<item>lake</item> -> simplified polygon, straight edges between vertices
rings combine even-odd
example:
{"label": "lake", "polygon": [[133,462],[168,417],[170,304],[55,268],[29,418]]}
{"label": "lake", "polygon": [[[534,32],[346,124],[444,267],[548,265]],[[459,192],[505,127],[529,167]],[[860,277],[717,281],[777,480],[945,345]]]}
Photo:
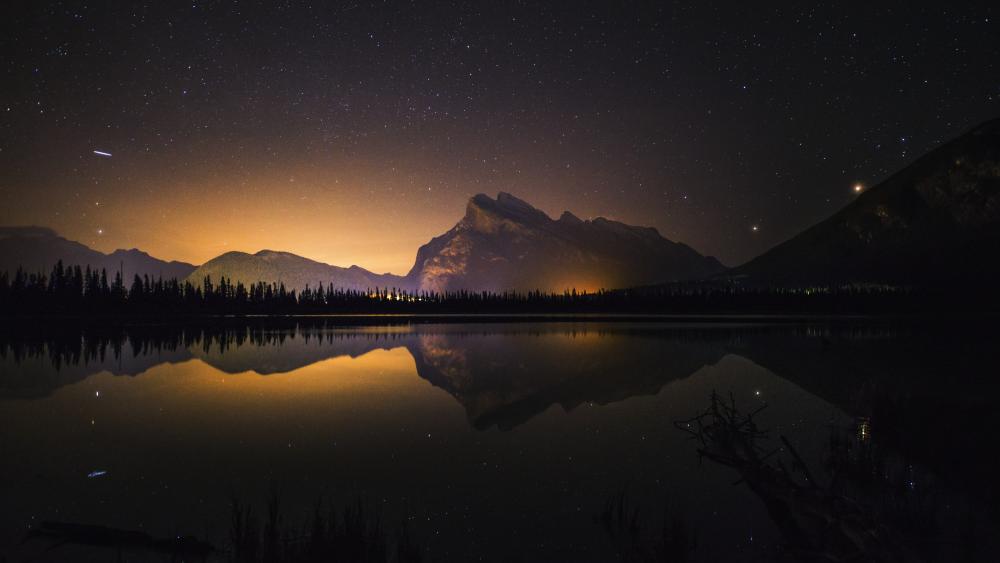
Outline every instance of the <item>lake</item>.
{"label": "lake", "polygon": [[[700,455],[687,420],[710,408],[713,392],[742,413],[753,413],[762,452],[778,450],[760,463],[787,467],[791,481],[856,498],[891,531],[895,542],[929,559],[994,560],[997,547],[996,337],[992,328],[979,325],[898,324],[871,322],[692,322],[678,321],[434,323],[400,319],[375,325],[335,318],[231,320],[209,324],[172,325],[7,327],[0,334],[0,544],[9,560],[116,560],[117,548],[68,544],[49,549],[58,540],[25,535],[49,521],[139,531],[154,538],[195,537],[225,551],[232,539],[234,500],[264,520],[269,499],[276,499],[286,539],[296,541],[311,524],[317,507],[363,506],[368,514],[380,514],[389,545],[403,533],[426,561],[598,561],[637,560],[768,561],[790,553],[789,536],[746,471]],[[167,560],[164,556],[125,546],[124,561]]]}

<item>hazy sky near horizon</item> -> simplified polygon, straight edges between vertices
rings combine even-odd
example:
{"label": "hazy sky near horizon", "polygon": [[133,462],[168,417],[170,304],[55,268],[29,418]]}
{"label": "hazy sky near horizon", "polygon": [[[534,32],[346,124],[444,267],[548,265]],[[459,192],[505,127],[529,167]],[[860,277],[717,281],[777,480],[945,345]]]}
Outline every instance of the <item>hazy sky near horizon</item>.
{"label": "hazy sky near horizon", "polygon": [[537,2],[318,3],[226,2],[148,3],[18,2],[5,12],[0,110],[0,225],[44,225],[102,251],[135,246],[161,258],[200,263],[229,250],[285,250],[329,263],[402,273],[410,270],[417,247],[455,224],[472,194],[508,191],[557,217],[564,209],[584,218],[600,216],[658,228],[662,234],[735,266],[848,204],[855,183],[871,186],[938,144],[1000,113],[1000,9],[987,3],[745,3]]}

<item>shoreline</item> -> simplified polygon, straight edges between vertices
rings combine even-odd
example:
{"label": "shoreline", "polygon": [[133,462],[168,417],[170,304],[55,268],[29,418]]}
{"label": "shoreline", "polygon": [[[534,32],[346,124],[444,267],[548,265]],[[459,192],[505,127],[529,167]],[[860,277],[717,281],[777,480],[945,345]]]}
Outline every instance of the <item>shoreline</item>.
{"label": "shoreline", "polygon": [[65,322],[75,325],[100,325],[111,326],[134,325],[221,324],[269,321],[325,320],[340,321],[349,326],[368,325],[490,323],[622,323],[637,322],[661,324],[697,324],[702,325],[753,324],[910,323],[918,324],[941,321],[987,322],[1000,319],[1000,314],[960,312],[945,313],[929,312],[908,314],[806,313],[532,313],[352,313],[273,315],[263,314],[249,315],[105,316],[52,315],[16,316],[0,316],[0,324],[54,321]]}

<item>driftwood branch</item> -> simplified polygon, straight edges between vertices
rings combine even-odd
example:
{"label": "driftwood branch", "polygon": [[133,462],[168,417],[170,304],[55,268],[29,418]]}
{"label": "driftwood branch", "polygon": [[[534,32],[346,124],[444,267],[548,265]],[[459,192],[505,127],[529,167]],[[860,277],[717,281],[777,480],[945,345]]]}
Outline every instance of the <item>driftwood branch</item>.
{"label": "driftwood branch", "polygon": [[[781,447],[764,449],[768,433],[757,425],[755,418],[767,405],[760,407],[747,414],[740,412],[731,393],[726,401],[713,391],[709,408],[691,418],[675,421],[673,425],[691,436],[698,444],[697,452],[699,456],[734,469],[740,474],[736,484],[744,483],[760,498],[791,549],[804,559],[837,562],[857,561],[890,562],[921,561],[921,554],[905,549],[894,534],[875,517],[871,509],[818,484],[802,457],[786,436],[780,436]],[[791,469],[777,453],[786,451],[791,460]],[[806,481],[802,484],[796,474]]]}

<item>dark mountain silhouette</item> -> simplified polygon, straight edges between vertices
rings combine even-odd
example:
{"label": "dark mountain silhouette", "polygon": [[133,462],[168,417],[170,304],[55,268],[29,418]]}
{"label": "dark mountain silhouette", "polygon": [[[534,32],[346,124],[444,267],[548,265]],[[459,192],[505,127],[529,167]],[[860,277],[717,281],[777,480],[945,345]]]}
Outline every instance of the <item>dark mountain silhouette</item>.
{"label": "dark mountain silhouette", "polygon": [[464,218],[446,233],[433,239],[418,250],[415,264],[407,277],[414,289],[436,291],[467,289],[478,290],[526,290],[561,291],[574,288],[581,289],[620,288],[672,281],[698,279],[716,274],[726,269],[715,258],[703,256],[684,244],[673,242],[663,237],[653,228],[636,227],[602,218],[582,220],[566,211],[557,221],[513,195],[501,192],[495,200],[481,193],[470,199]]}
{"label": "dark mountain silhouette", "polygon": [[706,332],[674,329],[614,326],[570,331],[558,325],[533,326],[530,330],[515,324],[473,330],[461,325],[435,325],[414,327],[411,331],[358,333],[324,330],[310,332],[305,325],[283,323],[252,331],[256,338],[249,338],[246,328],[210,333],[177,325],[100,335],[86,335],[71,330],[39,340],[15,331],[0,334],[0,398],[38,398],[102,372],[130,376],[138,375],[157,365],[198,359],[228,374],[254,372],[263,375],[284,374],[334,357],[359,357],[369,352],[403,347],[412,355],[418,376],[453,396],[466,412],[470,424],[476,429],[511,429],[558,404],[565,412],[587,403],[605,405],[641,395],[655,395],[670,382],[686,378],[703,367],[717,363],[725,353],[723,344],[732,338],[728,330]]}
{"label": "dark mountain silhouette", "polygon": [[715,365],[725,354],[719,342],[691,338],[674,329],[602,329],[600,333],[583,331],[571,337],[555,328],[533,333],[515,329],[486,336],[481,333],[466,334],[441,330],[419,334],[407,347],[414,359],[419,376],[452,395],[464,408],[471,426],[481,431],[494,427],[508,431],[557,405],[567,412],[585,403],[605,405],[644,395],[656,395],[668,383],[687,378],[706,366]]}
{"label": "dark mountain silhouette", "polygon": [[408,275],[376,274],[357,266],[344,268],[313,261],[293,254],[266,250],[253,254],[229,252],[207,262],[186,278],[197,286],[207,275],[218,281],[221,276],[248,284],[260,281],[282,283],[289,289],[317,288],[320,284],[355,290],[391,287],[412,291],[489,290],[530,290],[561,291],[574,288],[581,289],[618,288],[662,282],[703,278],[725,270],[716,259],[702,256],[685,245],[666,240],[654,229],[631,226],[601,218],[590,221],[581,220],[567,212],[558,220],[553,220],[536,208],[506,193],[500,193],[495,200],[483,194],[471,198],[464,218],[451,230],[420,248],[414,266]]}
{"label": "dark mountain silhouette", "polygon": [[403,288],[406,283],[403,277],[390,274],[376,274],[357,266],[346,268],[330,265],[285,252],[263,250],[254,254],[239,252],[229,252],[212,259],[189,274],[186,279],[195,285],[201,285],[206,275],[217,281],[224,276],[234,283],[241,282],[248,285],[261,281],[284,284],[287,289],[303,290],[307,285],[315,290],[321,284],[325,287],[331,284],[339,288],[361,290],[389,287]]}
{"label": "dark mountain silhouette", "polygon": [[[417,375],[452,395],[464,408],[471,425],[478,429],[498,428],[508,431],[557,404],[567,412],[584,403],[609,404],[640,395],[655,395],[669,382],[686,378],[703,367],[717,363],[724,354],[723,344],[730,335],[725,330],[694,336],[675,329],[642,329],[602,328],[599,335],[582,330],[570,338],[563,327],[548,327],[526,331],[515,325],[501,325],[471,332],[463,326],[439,325],[401,333],[344,334],[334,338],[319,336],[308,339],[297,336],[261,343],[247,343],[223,348],[191,346],[189,354],[228,374],[251,372],[266,375],[287,373],[335,357],[359,357],[371,351],[405,347],[414,359]],[[629,350],[610,359],[604,355],[609,348]],[[566,345],[575,349],[571,359],[567,359]]]}
{"label": "dark mountain silhouette", "polygon": [[[19,266],[30,272],[49,272],[56,261],[107,269],[110,275],[123,265],[126,284],[133,274],[185,279],[199,285],[206,276],[245,282],[282,282],[289,290],[322,285],[359,290],[378,287],[428,291],[477,290],[561,291],[571,289],[627,288],[704,279],[723,274],[725,267],[712,257],[702,256],[688,246],[665,239],[655,229],[632,226],[602,218],[584,221],[565,211],[558,221],[510,194],[500,193],[495,200],[481,193],[469,200],[465,216],[449,231],[422,246],[408,275],[376,274],[356,266],[341,268],[287,253],[266,250],[253,254],[230,251],[196,268],[183,262],[164,262],[135,249],[103,254],[41,227],[0,227],[0,271],[13,271]],[[849,283],[884,283],[913,286],[987,285],[1000,273],[1000,262],[990,259],[1000,243],[1000,120],[993,120],[938,148],[860,196],[837,214],[724,275],[750,286],[823,285]]]}
{"label": "dark mountain silhouette", "polygon": [[729,273],[750,283],[767,284],[821,284],[855,282],[881,282],[916,286],[991,283],[1000,271],[1000,263],[994,258],[1000,241],[1000,123],[1000,118],[986,123],[934,150],[880,184],[864,192],[852,203],[831,217]]}
{"label": "dark mountain silhouette", "polygon": [[67,240],[51,229],[40,227],[0,227],[0,270],[12,273],[20,267],[29,273],[43,273],[48,275],[59,260],[68,265],[107,270],[109,278],[122,269],[126,283],[135,275],[166,279],[175,278],[182,279],[195,269],[194,265],[176,261],[163,261],[137,249],[117,250],[110,254],[101,253],[78,242]]}
{"label": "dark mountain silhouette", "polygon": [[396,347],[409,346],[414,337],[407,334],[382,334],[376,333],[358,335],[347,332],[337,334],[329,333],[308,338],[295,331],[289,331],[288,337],[262,342],[253,342],[223,347],[190,347],[191,356],[199,359],[219,370],[229,374],[252,372],[262,375],[283,374],[320,362],[334,358],[345,357],[356,358],[376,350],[390,350]]}

